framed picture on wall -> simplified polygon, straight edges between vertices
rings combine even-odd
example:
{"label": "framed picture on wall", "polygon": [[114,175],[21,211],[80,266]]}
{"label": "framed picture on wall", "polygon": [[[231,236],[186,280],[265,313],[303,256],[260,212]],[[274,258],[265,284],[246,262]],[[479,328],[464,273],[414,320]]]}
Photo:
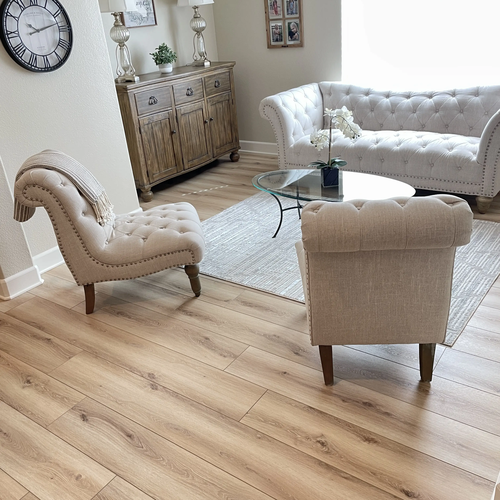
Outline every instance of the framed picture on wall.
{"label": "framed picture on wall", "polygon": [[269,19],[273,19],[282,18],[283,16],[283,7],[282,0],[268,0],[269,6],[268,5],[269,11]]}
{"label": "framed picture on wall", "polygon": [[298,17],[299,15],[299,4],[298,0],[285,0],[286,6],[285,13],[286,17]]}
{"label": "framed picture on wall", "polygon": [[302,47],[304,38],[303,34],[302,11],[302,0],[264,0],[265,7],[267,46],[271,48]]}
{"label": "framed picture on wall", "polygon": [[301,34],[300,30],[301,26],[299,20],[297,19],[286,20],[286,26],[287,42],[289,45],[296,44],[301,44]]}
{"label": "framed picture on wall", "polygon": [[122,21],[125,26],[130,28],[139,27],[149,26],[153,26],[157,24],[156,19],[154,4],[154,0],[136,0],[137,11],[122,12]]}

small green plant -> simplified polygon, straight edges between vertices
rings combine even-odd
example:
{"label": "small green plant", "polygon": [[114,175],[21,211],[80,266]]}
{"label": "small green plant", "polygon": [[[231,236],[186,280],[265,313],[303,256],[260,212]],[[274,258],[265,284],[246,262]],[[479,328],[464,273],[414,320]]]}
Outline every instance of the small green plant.
{"label": "small green plant", "polygon": [[175,62],[177,59],[177,53],[170,48],[164,43],[158,46],[153,53],[150,53],[156,65],[166,64]]}

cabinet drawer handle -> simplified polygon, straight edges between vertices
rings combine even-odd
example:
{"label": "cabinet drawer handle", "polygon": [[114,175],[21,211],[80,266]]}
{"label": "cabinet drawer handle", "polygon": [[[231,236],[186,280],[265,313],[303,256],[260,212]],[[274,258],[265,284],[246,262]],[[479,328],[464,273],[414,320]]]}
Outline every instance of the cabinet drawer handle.
{"label": "cabinet drawer handle", "polygon": [[205,124],[208,124],[209,122],[208,118],[207,120],[206,118],[204,121]]}
{"label": "cabinet drawer handle", "polygon": [[211,116],[209,120],[211,121],[214,121],[214,118],[212,117]]}
{"label": "cabinet drawer handle", "polygon": [[214,85],[215,88],[219,88],[221,84],[219,80],[215,80]]}
{"label": "cabinet drawer handle", "polygon": [[172,129],[172,134],[176,134],[177,133],[175,129],[173,131]]}
{"label": "cabinet drawer handle", "polygon": [[154,96],[150,96],[149,99],[148,104],[151,105],[156,105],[158,103],[158,99]]}
{"label": "cabinet drawer handle", "polygon": [[190,86],[188,89],[187,87],[186,96],[188,96],[189,97],[194,95],[194,92],[192,88]]}

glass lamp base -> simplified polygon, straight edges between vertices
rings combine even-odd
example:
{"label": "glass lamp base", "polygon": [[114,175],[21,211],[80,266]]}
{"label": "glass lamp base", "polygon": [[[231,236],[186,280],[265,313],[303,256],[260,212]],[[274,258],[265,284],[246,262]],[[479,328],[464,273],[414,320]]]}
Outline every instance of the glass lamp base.
{"label": "glass lamp base", "polygon": [[139,77],[134,75],[135,76],[121,76],[116,78],[115,81],[117,83],[135,82],[139,82],[140,80],[140,78]]}

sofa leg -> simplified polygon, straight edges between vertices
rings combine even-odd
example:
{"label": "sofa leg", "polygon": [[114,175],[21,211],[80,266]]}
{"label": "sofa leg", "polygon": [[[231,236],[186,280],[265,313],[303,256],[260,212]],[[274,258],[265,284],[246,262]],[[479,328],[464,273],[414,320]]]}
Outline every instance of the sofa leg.
{"label": "sofa leg", "polygon": [[325,385],[329,386],[333,385],[334,381],[333,364],[333,349],[331,345],[327,346],[321,344],[319,347],[320,356],[322,367]]}
{"label": "sofa leg", "polygon": [[90,314],[94,311],[95,303],[95,291],[94,284],[86,284],[88,285],[84,285],[84,289],[86,308],[86,314]]}
{"label": "sofa leg", "polygon": [[484,214],[487,212],[490,206],[493,199],[492,197],[478,196],[476,198],[476,203],[479,213]]}
{"label": "sofa leg", "polygon": [[190,283],[192,290],[196,297],[199,297],[201,293],[201,284],[199,276],[199,265],[195,264],[196,265],[185,265],[184,269],[190,280]]}
{"label": "sofa leg", "polygon": [[428,344],[419,344],[419,354],[420,370],[421,382],[430,382],[432,379],[434,361],[436,344],[434,343],[430,343]]}

